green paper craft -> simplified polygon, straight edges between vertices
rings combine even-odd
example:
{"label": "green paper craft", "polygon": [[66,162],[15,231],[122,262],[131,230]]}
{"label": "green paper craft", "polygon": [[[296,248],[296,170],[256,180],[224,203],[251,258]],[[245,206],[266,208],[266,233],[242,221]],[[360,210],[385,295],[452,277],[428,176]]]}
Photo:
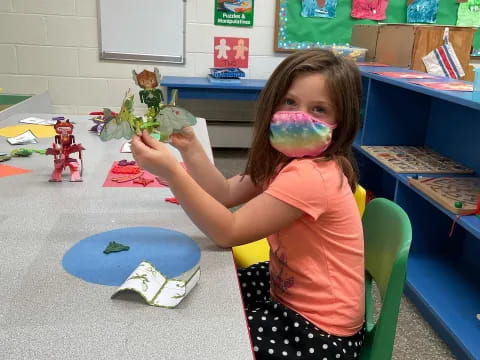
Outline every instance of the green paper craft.
{"label": "green paper craft", "polygon": [[147,111],[143,117],[138,117],[134,115],[133,110],[134,96],[129,89],[126,94],[119,114],[115,116],[109,121],[105,123],[100,134],[100,140],[106,141],[123,138],[130,140],[134,134],[140,135],[145,128],[151,135],[158,134],[160,141],[167,141],[171,134],[175,132],[179,132],[186,127],[196,125],[196,117],[185,109],[176,106],[177,90],[172,91],[172,100],[170,104],[160,103],[158,113],[154,107],[149,107]]}
{"label": "green paper craft", "polygon": [[46,150],[40,150],[24,148],[17,148],[19,149],[12,150],[10,154],[11,156],[20,157],[26,157],[30,156],[34,153],[36,153],[44,155],[46,154]]}
{"label": "green paper craft", "polygon": [[109,242],[108,246],[107,246],[103,252],[106,254],[108,254],[114,252],[127,251],[129,250],[129,246],[124,245],[113,241],[114,242]]}
{"label": "green paper craft", "polygon": [[133,113],[133,105],[134,101],[133,99],[134,95],[128,90],[123,101],[120,112],[115,116],[114,116],[104,125],[100,134],[100,139],[103,141],[108,141],[112,139],[119,139],[123,138],[127,139],[131,139],[134,134],[140,132],[139,130],[135,131],[138,123],[143,122],[142,118],[137,118]]}
{"label": "green paper craft", "polygon": [[150,263],[143,260],[127,279],[116,291],[111,297],[112,299],[119,293],[123,291],[133,291],[140,295],[149,305],[169,308],[173,308],[179,304],[188,294],[197,283],[200,277],[200,268],[198,264],[190,270],[173,279],[167,277],[160,272]]}

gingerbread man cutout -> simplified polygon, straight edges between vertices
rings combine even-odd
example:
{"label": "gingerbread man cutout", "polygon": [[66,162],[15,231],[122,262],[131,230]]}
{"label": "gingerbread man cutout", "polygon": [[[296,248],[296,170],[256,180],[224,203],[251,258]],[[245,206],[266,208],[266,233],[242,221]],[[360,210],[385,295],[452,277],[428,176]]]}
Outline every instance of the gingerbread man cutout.
{"label": "gingerbread man cutout", "polygon": [[239,59],[239,58],[243,60],[245,59],[245,53],[248,52],[248,47],[244,45],[244,41],[243,39],[239,39],[237,45],[232,48],[236,51],[235,59]]}
{"label": "gingerbread man cutout", "polygon": [[220,39],[220,44],[215,46],[215,50],[218,50],[218,54],[217,57],[218,59],[222,58],[224,59],[228,59],[227,52],[227,51],[231,49],[226,43],[226,39],[222,39],[224,38]]}

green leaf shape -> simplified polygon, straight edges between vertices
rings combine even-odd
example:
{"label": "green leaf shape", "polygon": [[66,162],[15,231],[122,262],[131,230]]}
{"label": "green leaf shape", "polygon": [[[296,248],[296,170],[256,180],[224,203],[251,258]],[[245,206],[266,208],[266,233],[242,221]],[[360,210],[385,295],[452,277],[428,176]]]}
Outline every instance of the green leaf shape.
{"label": "green leaf shape", "polygon": [[188,111],[182,108],[168,105],[161,109],[157,114],[156,119],[160,124],[154,131],[160,133],[160,137],[161,141],[168,139],[170,135],[176,132],[180,132],[183,128],[195,125],[197,121],[195,116]]}
{"label": "green leaf shape", "polygon": [[117,122],[116,120],[112,120],[104,125],[100,134],[100,139],[103,141],[108,141],[114,139],[119,139],[124,138],[129,140],[133,137],[134,131],[131,126],[128,122]]}
{"label": "green leaf shape", "polygon": [[106,254],[108,254],[113,252],[128,251],[130,247],[116,242],[115,241],[111,241],[113,242],[110,242],[103,252]]}
{"label": "green leaf shape", "polygon": [[125,95],[119,114],[115,116],[103,126],[102,130],[100,133],[100,139],[103,141],[108,141],[114,139],[119,139],[123,138],[130,140],[135,132],[135,127],[138,121],[137,117],[133,114],[133,110],[134,96],[129,89]]}

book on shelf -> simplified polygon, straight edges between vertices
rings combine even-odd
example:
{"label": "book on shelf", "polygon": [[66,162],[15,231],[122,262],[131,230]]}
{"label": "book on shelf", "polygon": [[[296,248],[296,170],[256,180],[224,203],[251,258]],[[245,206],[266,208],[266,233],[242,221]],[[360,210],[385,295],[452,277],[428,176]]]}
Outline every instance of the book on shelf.
{"label": "book on shelf", "polygon": [[218,68],[213,67],[215,68],[210,68],[210,75],[215,78],[223,78],[221,79],[229,78],[233,78],[237,79],[245,77],[245,73],[239,68]]}
{"label": "book on shelf", "polygon": [[237,78],[215,78],[210,73],[207,77],[207,78],[210,83],[225,84],[241,84],[241,79]]}

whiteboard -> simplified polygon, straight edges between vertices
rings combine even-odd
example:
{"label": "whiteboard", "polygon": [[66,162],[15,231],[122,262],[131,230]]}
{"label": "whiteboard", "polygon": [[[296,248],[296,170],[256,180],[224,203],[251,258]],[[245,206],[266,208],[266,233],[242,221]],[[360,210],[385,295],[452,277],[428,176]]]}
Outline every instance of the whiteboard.
{"label": "whiteboard", "polygon": [[129,0],[98,0],[98,17],[100,45],[100,58],[105,59],[155,62],[184,63],[185,59],[184,49],[185,45],[185,0],[143,0],[139,1]]}

